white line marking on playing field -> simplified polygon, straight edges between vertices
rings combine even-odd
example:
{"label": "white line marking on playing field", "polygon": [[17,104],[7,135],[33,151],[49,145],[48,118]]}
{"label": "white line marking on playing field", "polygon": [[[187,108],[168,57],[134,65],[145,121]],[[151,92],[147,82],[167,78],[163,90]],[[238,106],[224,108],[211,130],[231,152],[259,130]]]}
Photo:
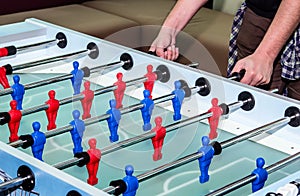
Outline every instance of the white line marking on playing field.
{"label": "white line marking on playing field", "polygon": [[[161,196],[166,195],[177,190],[187,186],[191,184],[199,181],[199,177],[196,178],[181,184],[171,189],[169,189],[169,187],[170,183],[178,177],[185,175],[197,173],[200,174],[200,172],[199,170],[196,170],[192,171],[188,171],[184,172],[174,175],[167,180],[165,182],[163,188],[164,192],[158,195]],[[225,169],[226,168],[230,167],[238,163],[246,160],[247,161],[254,162],[254,161],[248,158],[244,157],[244,158],[238,160],[230,163],[231,164],[227,164],[227,165],[217,169],[210,172],[209,173],[210,175],[218,172]]]}

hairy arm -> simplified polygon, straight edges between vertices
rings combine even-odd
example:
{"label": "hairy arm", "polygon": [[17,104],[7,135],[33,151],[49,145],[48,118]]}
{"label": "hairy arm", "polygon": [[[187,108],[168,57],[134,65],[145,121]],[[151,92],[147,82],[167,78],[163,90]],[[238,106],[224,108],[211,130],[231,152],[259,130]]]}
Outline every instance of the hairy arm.
{"label": "hairy arm", "polygon": [[185,26],[193,16],[208,0],[178,0],[176,4],[166,19],[163,24],[163,27],[167,27],[173,29],[175,34],[176,34],[185,27]]}
{"label": "hairy arm", "polygon": [[277,12],[275,17],[268,30],[261,43],[255,52],[263,54],[270,58],[274,60],[282,49],[286,42],[300,22],[300,0],[282,0],[281,4]]}
{"label": "hairy arm", "polygon": [[177,47],[175,47],[176,37],[179,32],[183,29],[193,16],[208,0],[178,0],[177,2],[165,20],[158,35],[152,44],[149,50],[151,51],[155,51],[158,56],[171,60],[175,60],[178,56],[179,52]]}
{"label": "hairy arm", "polygon": [[246,69],[245,77],[241,81],[241,82],[252,85],[258,85],[265,84],[269,83],[272,74],[273,68],[273,64],[275,60],[279,53],[285,45],[287,41],[294,31],[299,24],[300,20],[300,0],[282,0],[279,8],[274,18],[263,39],[253,54],[240,60],[236,65],[232,72],[238,71],[244,68]]}

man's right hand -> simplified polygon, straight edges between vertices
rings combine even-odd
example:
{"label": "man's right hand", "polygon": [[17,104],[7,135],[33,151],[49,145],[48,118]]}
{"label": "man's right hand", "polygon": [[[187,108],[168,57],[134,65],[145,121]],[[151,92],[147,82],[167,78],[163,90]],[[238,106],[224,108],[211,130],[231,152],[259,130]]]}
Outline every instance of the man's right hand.
{"label": "man's right hand", "polygon": [[168,60],[175,60],[177,59],[179,55],[179,51],[178,47],[175,46],[176,40],[175,30],[170,28],[164,27],[162,27],[158,35],[151,45],[149,51],[154,52],[155,52],[157,56],[161,57]]}

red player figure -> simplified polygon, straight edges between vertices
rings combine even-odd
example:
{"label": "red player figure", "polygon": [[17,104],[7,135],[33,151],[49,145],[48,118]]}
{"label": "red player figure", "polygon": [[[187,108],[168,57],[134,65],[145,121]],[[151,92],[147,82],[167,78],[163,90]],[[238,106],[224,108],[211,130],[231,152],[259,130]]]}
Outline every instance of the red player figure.
{"label": "red player figure", "polygon": [[156,132],[156,135],[152,138],[152,142],[154,149],[153,160],[156,161],[161,159],[162,158],[162,154],[161,152],[164,140],[166,134],[166,130],[165,127],[162,126],[162,118],[158,116],[158,117],[155,118],[155,122],[156,126],[152,129],[152,132]]}
{"label": "red player figure", "polygon": [[118,87],[116,88],[118,89],[114,90],[114,94],[116,102],[116,108],[118,109],[123,107],[122,102],[124,94],[126,87],[126,83],[122,80],[123,76],[123,74],[121,73],[117,73],[116,78],[117,76],[117,82],[114,83],[114,85]]}
{"label": "red player figure", "polygon": [[9,88],[10,86],[6,75],[6,71],[5,67],[0,67],[0,81],[1,85],[5,88]]}
{"label": "red player figure", "polygon": [[147,73],[143,76],[147,77],[147,81],[144,82],[144,84],[145,90],[149,90],[150,92],[150,97],[148,98],[152,99],[152,92],[154,84],[154,83],[157,79],[157,74],[153,72],[153,67],[152,65],[148,65],[147,68]]}
{"label": "red player figure", "polygon": [[8,112],[10,116],[10,120],[8,124],[9,130],[10,130],[10,134],[9,141],[12,142],[13,142],[19,139],[18,134],[18,130],[20,125],[20,121],[22,117],[22,114],[20,110],[17,110],[17,101],[13,100],[10,103],[11,110]]}
{"label": "red player figure", "polygon": [[88,153],[90,157],[90,161],[89,162],[86,166],[88,171],[89,177],[87,180],[87,183],[91,185],[96,185],[98,182],[97,174],[100,160],[101,158],[101,151],[95,147],[97,142],[95,138],[91,138],[88,142],[90,149],[86,152]]}
{"label": "red player figure", "polygon": [[58,110],[60,105],[58,100],[55,99],[55,94],[57,93],[53,90],[51,90],[48,92],[49,100],[45,102],[49,106],[48,109],[45,110],[46,112],[47,117],[48,121],[47,130],[51,130],[56,128],[56,123],[55,125]]}
{"label": "red player figure", "polygon": [[222,107],[218,106],[218,100],[217,98],[213,98],[211,102],[212,103],[212,107],[208,110],[208,112],[212,112],[212,116],[208,118],[209,123],[210,127],[210,129],[209,138],[212,139],[216,138],[218,134],[217,131],[219,120],[220,117],[223,113]]}
{"label": "red player figure", "polygon": [[91,117],[90,111],[91,109],[92,104],[94,97],[94,91],[90,90],[90,83],[89,81],[85,81],[84,84],[84,86],[85,90],[80,93],[84,95],[84,97],[85,98],[81,99],[82,109],[83,107],[83,113],[82,118],[83,120]]}

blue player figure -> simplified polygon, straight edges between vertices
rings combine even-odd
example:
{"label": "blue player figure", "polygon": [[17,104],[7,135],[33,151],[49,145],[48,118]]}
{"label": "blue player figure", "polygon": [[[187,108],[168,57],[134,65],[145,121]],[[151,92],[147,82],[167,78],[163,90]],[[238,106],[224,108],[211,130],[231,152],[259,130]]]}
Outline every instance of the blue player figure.
{"label": "blue player figure", "polygon": [[118,130],[119,122],[121,118],[121,114],[120,110],[116,108],[116,104],[117,104],[115,99],[113,99],[109,101],[110,106],[111,110],[110,108],[106,113],[110,115],[109,119],[108,117],[107,120],[108,126],[111,134],[109,138],[111,142],[115,142],[119,140]]}
{"label": "blue player figure", "polygon": [[14,75],[13,77],[14,83],[11,87],[13,91],[12,90],[12,94],[11,92],[12,99],[17,101],[17,110],[22,110],[22,107],[23,97],[25,93],[25,90],[23,85],[18,82],[20,82],[20,78],[19,75]]}
{"label": "blue player figure", "polygon": [[128,164],[125,168],[125,171],[126,175],[123,179],[123,180],[126,184],[127,188],[125,192],[124,191],[123,196],[135,196],[136,194],[137,188],[138,190],[139,184],[138,179],[134,176],[132,175],[134,171],[134,170],[133,166],[129,165]]}
{"label": "blue player figure", "polygon": [[33,122],[32,125],[34,131],[31,135],[34,142],[32,146],[31,145],[32,151],[32,153],[34,157],[42,161],[42,156],[44,148],[44,146],[46,142],[46,138],[44,133],[39,131],[41,126],[39,122]]}
{"label": "blue player figure", "polygon": [[84,72],[83,71],[79,69],[79,63],[76,61],[74,61],[73,64],[73,68],[74,68],[72,72],[71,70],[71,73],[73,76],[71,79],[72,84],[74,92],[74,95],[76,95],[80,93],[81,84],[84,76]]}
{"label": "blue player figure", "polygon": [[151,126],[150,122],[152,113],[154,107],[154,103],[152,99],[150,97],[150,92],[149,90],[145,90],[143,91],[144,97],[144,99],[140,102],[145,105],[141,108],[141,109],[143,121],[144,122],[143,129],[144,131],[151,130]]}
{"label": "blue player figure", "polygon": [[214,148],[210,145],[209,144],[210,140],[209,137],[205,136],[203,136],[202,139],[202,146],[199,150],[198,152],[203,154],[202,155],[198,160],[201,173],[201,175],[199,178],[200,183],[204,183],[208,181],[209,179],[209,177],[208,172],[211,161],[214,155]]}
{"label": "blue player figure", "polygon": [[262,158],[260,157],[256,159],[256,165],[257,167],[254,171],[253,169],[252,175],[255,175],[256,177],[257,178],[253,181],[252,182],[252,192],[255,192],[259,190],[264,187],[265,181],[266,181],[268,177],[268,173],[263,167],[265,163],[265,160]]}
{"label": "blue player figure", "polygon": [[81,143],[82,143],[83,134],[85,130],[85,125],[83,120],[79,119],[80,115],[80,114],[79,110],[74,110],[72,113],[74,120],[69,123],[74,127],[70,131],[72,138],[72,139],[74,146],[73,151],[74,155],[77,153],[82,152],[83,150]]}
{"label": "blue player figure", "polygon": [[176,95],[175,96],[172,100],[173,107],[174,111],[173,120],[176,121],[181,119],[181,114],[180,112],[183,100],[185,96],[185,92],[182,88],[181,90],[181,82],[179,81],[175,81],[174,83],[175,89],[176,90],[172,91],[172,94]]}

